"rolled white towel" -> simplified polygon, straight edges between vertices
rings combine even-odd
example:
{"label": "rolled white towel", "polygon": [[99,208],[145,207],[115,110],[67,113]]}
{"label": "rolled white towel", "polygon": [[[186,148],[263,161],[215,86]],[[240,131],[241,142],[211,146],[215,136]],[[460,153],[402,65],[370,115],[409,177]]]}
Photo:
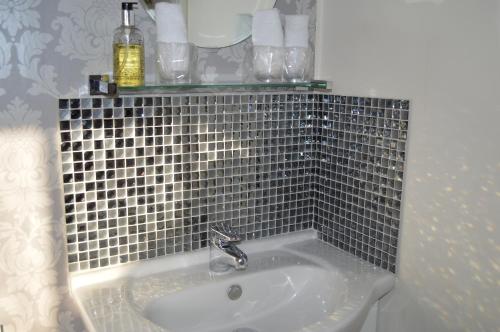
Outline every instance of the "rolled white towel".
{"label": "rolled white towel", "polygon": [[279,12],[275,7],[274,9],[258,11],[254,14],[252,22],[252,41],[255,46],[262,46],[283,47],[284,43],[283,29],[281,23]]}
{"label": "rolled white towel", "polygon": [[185,19],[180,5],[163,2],[156,2],[155,7],[155,12],[157,32],[157,41],[167,43],[187,43],[187,31]]}
{"label": "rolled white towel", "polygon": [[308,27],[309,23],[309,15],[286,15],[285,18],[285,47],[308,47],[309,43],[309,31]]}

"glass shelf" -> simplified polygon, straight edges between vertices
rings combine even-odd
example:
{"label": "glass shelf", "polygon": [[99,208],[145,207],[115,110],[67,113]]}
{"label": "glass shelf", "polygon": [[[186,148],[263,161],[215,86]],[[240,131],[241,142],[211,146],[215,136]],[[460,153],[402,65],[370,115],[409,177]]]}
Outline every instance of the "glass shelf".
{"label": "glass shelf", "polygon": [[173,84],[168,84],[162,85],[150,84],[138,87],[122,87],[118,88],[118,93],[121,95],[144,93],[148,94],[153,93],[180,92],[187,91],[204,93],[202,92],[235,91],[253,91],[262,90],[266,91],[273,90],[283,90],[306,91],[323,90],[330,89],[328,81],[311,81],[309,82],[298,82],[294,83],[288,82],[266,83],[261,83],[257,82],[253,83],[199,83]]}

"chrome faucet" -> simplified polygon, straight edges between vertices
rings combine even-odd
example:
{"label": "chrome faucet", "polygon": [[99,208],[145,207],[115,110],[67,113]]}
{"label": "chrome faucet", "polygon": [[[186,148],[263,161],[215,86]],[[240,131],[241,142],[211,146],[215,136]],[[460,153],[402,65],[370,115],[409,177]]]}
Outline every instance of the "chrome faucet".
{"label": "chrome faucet", "polygon": [[209,237],[210,247],[210,260],[209,265],[210,271],[218,273],[225,272],[233,268],[236,270],[242,270],[247,267],[248,259],[246,254],[234,244],[241,241],[241,237],[228,225],[224,223],[218,223],[210,227],[210,233]]}

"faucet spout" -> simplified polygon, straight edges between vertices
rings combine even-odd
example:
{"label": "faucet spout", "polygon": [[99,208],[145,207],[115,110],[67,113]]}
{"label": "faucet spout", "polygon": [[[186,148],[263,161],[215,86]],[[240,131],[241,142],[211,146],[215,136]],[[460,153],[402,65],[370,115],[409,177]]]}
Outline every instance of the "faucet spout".
{"label": "faucet spout", "polygon": [[238,234],[226,224],[218,223],[210,228],[210,271],[219,273],[228,271],[232,268],[236,270],[242,270],[246,269],[248,262],[248,257],[241,249],[237,247],[235,243],[241,241],[239,234]]}
{"label": "faucet spout", "polygon": [[230,244],[228,245],[222,249],[230,258],[229,263],[237,270],[242,270],[246,269],[248,262],[248,258],[246,254],[234,244]]}

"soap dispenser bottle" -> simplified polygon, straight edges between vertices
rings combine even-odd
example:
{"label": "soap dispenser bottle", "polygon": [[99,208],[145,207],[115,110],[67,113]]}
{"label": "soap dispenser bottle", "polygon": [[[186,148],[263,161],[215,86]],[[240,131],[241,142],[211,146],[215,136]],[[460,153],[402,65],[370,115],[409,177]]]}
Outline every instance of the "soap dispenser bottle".
{"label": "soap dispenser bottle", "polygon": [[134,6],[138,3],[132,2],[122,2],[122,25],[115,30],[113,41],[113,68],[114,80],[118,87],[135,87],[144,85],[144,38],[142,33],[134,24]]}

